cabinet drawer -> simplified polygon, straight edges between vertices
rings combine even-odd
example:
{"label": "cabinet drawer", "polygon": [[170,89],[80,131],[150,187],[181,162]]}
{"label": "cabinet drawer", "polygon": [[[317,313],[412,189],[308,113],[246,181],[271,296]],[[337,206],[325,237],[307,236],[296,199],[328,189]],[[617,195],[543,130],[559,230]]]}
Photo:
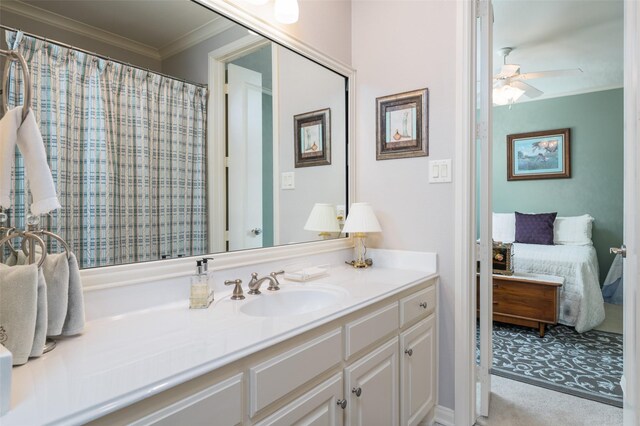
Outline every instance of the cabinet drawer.
{"label": "cabinet drawer", "polygon": [[493,288],[493,308],[494,314],[503,314],[533,319],[546,322],[553,322],[557,321],[557,291],[556,287],[528,283],[501,281],[494,279]]}
{"label": "cabinet drawer", "polygon": [[363,317],[353,321],[345,325],[345,360],[349,359],[350,356],[379,340],[398,329],[398,303],[394,303]]}
{"label": "cabinet drawer", "polygon": [[415,293],[400,300],[400,327],[403,327],[417,319],[425,317],[433,312],[434,312],[436,304],[436,286],[432,284],[431,286]]}
{"label": "cabinet drawer", "polygon": [[153,425],[158,426],[210,424],[212,419],[212,413],[215,413],[216,424],[222,426],[241,425],[243,417],[242,394],[242,373],[218,383],[191,396],[168,406],[163,409],[130,424],[134,426]]}
{"label": "cabinet drawer", "polygon": [[277,426],[304,425],[313,425],[320,424],[330,426],[339,426],[343,424],[343,411],[337,404],[338,399],[342,398],[343,390],[343,385],[342,374],[338,373],[328,380],[317,386],[299,398],[295,400],[261,422],[257,423],[256,426]]}
{"label": "cabinet drawer", "polygon": [[249,369],[250,409],[250,416],[254,416],[258,411],[339,363],[341,359],[342,349],[342,337],[341,328],[330,332],[272,358]]}

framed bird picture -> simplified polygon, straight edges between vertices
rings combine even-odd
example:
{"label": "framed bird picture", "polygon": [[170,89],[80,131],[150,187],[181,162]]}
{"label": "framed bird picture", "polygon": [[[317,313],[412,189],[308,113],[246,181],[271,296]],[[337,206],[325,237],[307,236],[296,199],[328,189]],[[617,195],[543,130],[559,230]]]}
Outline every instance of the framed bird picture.
{"label": "framed bird picture", "polygon": [[507,181],[521,180],[544,179],[570,178],[570,128],[507,135]]}

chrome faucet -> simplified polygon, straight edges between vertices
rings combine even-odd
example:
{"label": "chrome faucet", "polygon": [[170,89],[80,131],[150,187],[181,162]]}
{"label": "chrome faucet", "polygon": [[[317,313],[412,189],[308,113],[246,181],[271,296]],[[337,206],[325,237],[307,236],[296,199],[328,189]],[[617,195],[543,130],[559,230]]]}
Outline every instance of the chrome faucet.
{"label": "chrome faucet", "polygon": [[280,290],[277,275],[285,274],[283,270],[271,273],[267,276],[258,279],[258,273],[252,273],[251,276],[252,277],[248,285],[249,289],[248,294],[256,295],[261,294],[260,289],[261,284],[265,281],[269,281],[269,286],[266,290],[275,291]]}

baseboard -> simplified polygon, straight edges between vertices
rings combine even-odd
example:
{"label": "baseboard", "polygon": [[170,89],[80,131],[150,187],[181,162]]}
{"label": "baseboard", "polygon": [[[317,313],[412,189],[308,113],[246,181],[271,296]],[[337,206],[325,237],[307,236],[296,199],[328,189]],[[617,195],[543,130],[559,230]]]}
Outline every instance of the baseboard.
{"label": "baseboard", "polygon": [[454,410],[440,405],[435,407],[434,423],[437,423],[443,426],[454,426],[455,419],[454,416]]}

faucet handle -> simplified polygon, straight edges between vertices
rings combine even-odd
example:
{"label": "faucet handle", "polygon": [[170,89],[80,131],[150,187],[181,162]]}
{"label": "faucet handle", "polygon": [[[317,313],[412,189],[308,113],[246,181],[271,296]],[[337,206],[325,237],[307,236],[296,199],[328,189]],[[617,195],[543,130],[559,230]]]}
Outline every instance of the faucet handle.
{"label": "faucet handle", "polygon": [[279,284],[280,286],[280,284],[277,278],[278,275],[282,275],[286,272],[283,270],[282,270],[275,272],[271,272],[270,275],[272,279],[268,288],[267,289],[272,291],[276,291],[280,289]]}
{"label": "faucet handle", "polygon": [[226,285],[235,285],[235,287],[233,291],[233,295],[231,296],[231,300],[241,300],[246,298],[243,294],[243,290],[241,284],[242,284],[242,280],[238,279],[235,280],[227,280],[223,283]]}

